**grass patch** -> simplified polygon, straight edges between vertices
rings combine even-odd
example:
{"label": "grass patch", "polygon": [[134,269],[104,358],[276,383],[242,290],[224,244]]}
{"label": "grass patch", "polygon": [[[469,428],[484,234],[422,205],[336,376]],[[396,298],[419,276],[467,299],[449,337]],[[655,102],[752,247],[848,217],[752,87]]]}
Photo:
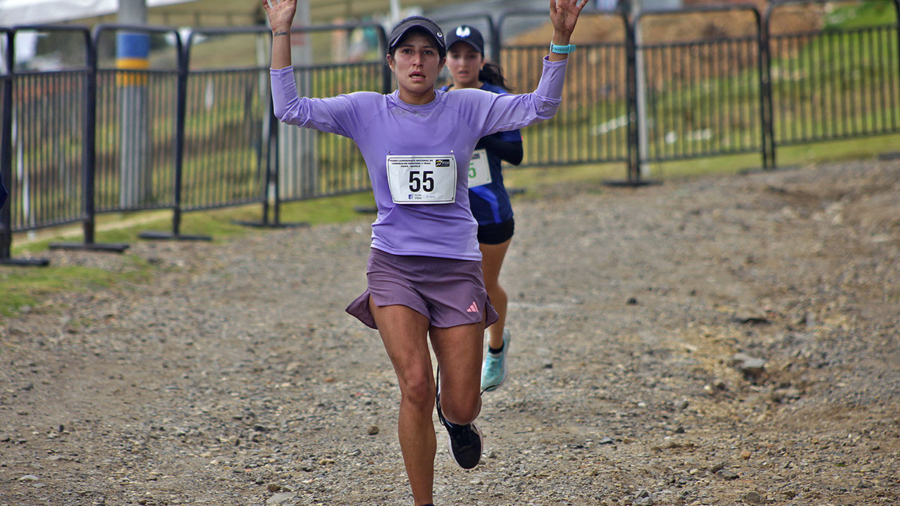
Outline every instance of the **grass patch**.
{"label": "grass patch", "polygon": [[[358,219],[362,216],[353,208],[375,206],[371,192],[365,192],[282,204],[279,222],[286,223],[304,222],[313,225],[327,223],[340,223]],[[262,204],[252,204],[240,207],[183,213],[180,231],[181,235],[199,235],[210,236],[217,242],[242,236],[251,233],[256,229],[233,223],[236,221],[261,222]],[[97,219],[96,243],[123,243],[130,244],[142,241],[139,236],[144,231],[173,232],[172,211],[150,211],[150,212],[116,213],[99,215]],[[51,243],[75,243],[83,238],[80,224],[68,227],[49,229],[32,234],[24,233],[14,234],[12,256],[24,253],[36,254],[48,250]],[[270,208],[270,224],[275,219]]]}
{"label": "grass patch", "polygon": [[[777,147],[776,162],[778,167],[801,166],[847,160],[870,159],[883,153],[896,152],[900,143],[900,135],[881,136],[804,145]],[[650,173],[653,178],[686,177],[714,174],[736,174],[748,170],[762,169],[762,157],[758,152],[738,155],[703,158],[650,164]]]}
{"label": "grass patch", "polygon": [[126,263],[127,270],[120,272],[113,272],[102,269],[79,266],[65,266],[42,268],[0,267],[0,282],[5,288],[0,294],[0,316],[9,317],[27,307],[35,308],[42,305],[47,296],[60,292],[81,292],[109,287],[122,281],[139,282],[146,282],[151,279],[151,268],[147,262],[136,257],[130,257]]}
{"label": "grass patch", "polygon": [[516,168],[504,168],[504,185],[512,192],[518,191],[523,192],[519,198],[527,200],[537,200],[548,196],[558,194],[553,189],[563,186],[570,185],[574,183],[583,187],[596,188],[602,186],[604,182],[611,180],[625,180],[627,173],[624,163],[611,163],[609,164],[588,164],[580,165]]}
{"label": "grass patch", "polygon": [[[0,266],[0,315],[7,317],[15,315],[23,307],[40,307],[51,294],[68,291],[82,291],[110,287],[120,282],[151,283],[160,268],[126,252],[126,269],[116,271],[76,266],[51,266],[43,268],[28,268],[13,266]],[[374,207],[373,195],[367,192],[283,204],[280,219],[282,223],[308,223],[312,225],[347,222],[355,220],[371,221],[371,217],[355,211],[356,207]],[[261,204],[182,214],[182,235],[211,235],[216,243],[254,233],[257,229],[235,224],[234,220],[261,222]],[[141,241],[139,234],[145,231],[172,231],[172,215],[170,211],[155,211],[142,213],[120,213],[98,216],[96,242],[132,244]],[[14,234],[12,253],[13,258],[26,254],[37,256],[47,251],[51,243],[76,243],[83,238],[80,225],[36,232],[34,239],[25,233]]]}

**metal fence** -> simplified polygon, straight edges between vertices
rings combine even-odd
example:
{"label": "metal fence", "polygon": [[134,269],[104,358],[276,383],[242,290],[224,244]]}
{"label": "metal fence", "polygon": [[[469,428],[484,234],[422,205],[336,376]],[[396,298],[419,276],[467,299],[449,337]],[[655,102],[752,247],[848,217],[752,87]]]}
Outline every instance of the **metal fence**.
{"label": "metal fence", "polygon": [[[268,72],[271,35],[264,27],[194,31],[184,43],[178,30],[105,24],[90,32],[78,27],[21,27],[0,30],[3,52],[0,79],[2,130],[0,168],[11,195],[0,213],[0,262],[9,262],[12,233],[78,222],[84,225],[84,247],[121,251],[128,246],[94,244],[95,217],[98,213],[173,209],[172,233],[146,237],[197,238],[179,234],[182,212],[260,203],[263,224],[279,224],[280,203],[371,190],[367,169],[357,148],[348,138],[280,125],[272,114]],[[763,17],[753,6],[709,7],[642,14],[633,19],[619,12],[585,13],[579,22],[578,49],[569,62],[563,104],[554,119],[523,130],[525,165],[625,163],[627,184],[641,184],[641,163],[759,152],[762,167],[773,168],[778,147],[900,132],[900,0],[881,1],[893,15],[877,15],[880,22],[851,26],[826,22],[785,29],[776,27],[793,5],[821,4],[804,0],[786,0],[769,6]],[[294,32],[295,77],[301,96],[323,97],[363,90],[391,93],[392,77],[383,60],[386,49],[385,30],[375,23],[310,27]],[[535,89],[548,42],[546,11],[464,16],[439,20],[448,29],[465,22],[484,29],[489,58],[498,62],[517,93]],[[52,69],[19,67],[14,50],[17,36],[38,34],[61,46],[62,60]],[[152,50],[137,66],[122,65],[118,39],[140,34]],[[691,28],[685,34],[656,28],[654,22]],[[368,51],[354,52],[349,41],[368,40]]]}
{"label": "metal fence", "polygon": [[[524,166],[620,162],[627,162],[629,158],[629,120],[630,116],[628,66],[628,18],[620,13],[586,13],[580,21],[587,25],[593,17],[619,30],[607,40],[579,42],[577,56],[573,55],[568,65],[562,104],[554,118],[523,130]],[[536,45],[527,40],[528,36],[504,41],[500,49],[501,62],[505,75],[517,90],[524,92],[536,89],[541,73],[542,58],[547,54],[550,41]],[[515,23],[538,26],[547,20],[546,11],[525,11],[509,13],[501,16],[498,25],[501,34]]]}
{"label": "metal fence", "polygon": [[765,157],[764,131],[761,112],[764,104],[762,97],[761,34],[759,13],[753,6],[728,6],[687,9],[679,12],[654,11],[642,13],[634,22],[639,33],[654,33],[645,24],[653,18],[665,18],[658,21],[666,22],[674,18],[692,18],[688,24],[703,26],[719,19],[721,23],[725,14],[746,14],[743,25],[749,27],[749,33],[731,37],[723,31],[709,30],[698,34],[706,40],[673,40],[635,44],[640,74],[638,84],[638,110],[644,123],[640,124],[640,159],[645,162],[654,162],[756,152]]}
{"label": "metal fence", "polygon": [[[10,193],[9,203],[12,230],[36,229],[77,222],[83,218],[83,191],[85,134],[84,101],[89,73],[88,51],[90,46],[89,31],[79,28],[55,28],[51,30],[62,37],[82,54],[82,60],[53,71],[38,71],[13,68],[15,83],[12,89],[11,134],[10,142],[16,166],[10,172],[9,187],[16,189]],[[20,34],[31,30],[23,28],[14,32]]]}
{"label": "metal fence", "polygon": [[[791,33],[773,33],[772,23],[778,19],[778,14],[792,7],[815,3],[808,0],[787,0],[767,7],[764,19],[764,31],[767,35],[765,70],[768,83],[768,114],[771,122],[769,136],[773,161],[777,146],[788,146],[900,132],[900,43],[897,38],[900,20],[900,1],[870,3],[874,8],[883,7],[879,16],[883,21],[880,25],[837,29],[825,25],[823,29]],[[893,6],[893,23],[888,11]]]}
{"label": "metal fence", "polygon": [[[367,167],[360,152],[351,140],[340,136],[286,126],[278,136],[279,197],[284,201],[293,201],[371,190]],[[291,32],[307,39],[306,47],[323,45],[333,37],[341,38],[356,30],[367,31],[374,35],[377,49],[350,61],[332,62],[318,61],[310,54],[307,63],[295,63],[295,81],[302,96],[321,98],[358,91],[391,92],[392,76],[383,58],[387,51],[386,35],[381,25],[366,23],[303,28]]]}

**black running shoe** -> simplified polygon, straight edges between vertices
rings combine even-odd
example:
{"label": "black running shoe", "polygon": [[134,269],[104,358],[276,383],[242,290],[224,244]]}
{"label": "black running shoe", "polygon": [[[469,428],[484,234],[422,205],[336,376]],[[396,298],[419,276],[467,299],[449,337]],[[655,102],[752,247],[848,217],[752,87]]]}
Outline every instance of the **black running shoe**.
{"label": "black running shoe", "polygon": [[465,469],[471,469],[477,466],[480,460],[483,449],[483,437],[482,433],[474,423],[463,425],[454,424],[446,420],[443,415],[440,403],[440,387],[438,383],[436,398],[436,404],[438,416],[442,425],[447,429],[449,437],[449,448],[451,456],[459,466]]}

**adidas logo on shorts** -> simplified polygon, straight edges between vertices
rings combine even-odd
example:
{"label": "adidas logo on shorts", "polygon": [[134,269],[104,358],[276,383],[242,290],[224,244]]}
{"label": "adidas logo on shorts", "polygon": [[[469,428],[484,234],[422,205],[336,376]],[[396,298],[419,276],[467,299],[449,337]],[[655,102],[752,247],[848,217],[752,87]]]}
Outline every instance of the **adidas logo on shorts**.
{"label": "adidas logo on shorts", "polygon": [[478,313],[478,310],[476,302],[473,301],[472,303],[467,310],[467,313]]}

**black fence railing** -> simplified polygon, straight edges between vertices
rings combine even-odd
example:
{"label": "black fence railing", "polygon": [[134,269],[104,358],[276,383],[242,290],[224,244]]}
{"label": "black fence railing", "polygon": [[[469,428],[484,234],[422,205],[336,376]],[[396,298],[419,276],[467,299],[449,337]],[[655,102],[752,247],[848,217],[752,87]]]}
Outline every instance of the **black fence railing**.
{"label": "black fence railing", "polygon": [[[900,132],[900,44],[896,19],[900,19],[900,2],[893,0],[895,23],[839,30],[829,29],[798,33],[768,34],[767,78],[769,82],[770,113],[772,118],[773,157],[775,145],[787,146]],[[776,14],[788,6],[807,3],[801,0],[788,0],[782,3],[770,5],[766,12],[765,20],[768,25]]]}
{"label": "black fence railing", "polygon": [[[250,204],[262,205],[262,224],[279,226],[280,203],[371,190],[366,165],[353,141],[338,136],[280,125],[272,113],[268,73],[271,36],[265,27],[194,31],[185,43],[177,29],[107,25],[90,32],[78,27],[18,27],[0,30],[3,52],[0,73],[0,169],[11,195],[0,213],[0,262],[10,263],[12,233],[79,222],[84,226],[84,244],[67,246],[120,251],[127,246],[94,244],[95,220],[97,213],[173,209],[172,234],[145,234],[151,238],[206,239],[180,234],[182,212]],[[708,7],[642,14],[633,18],[619,12],[587,12],[580,21],[582,38],[568,66],[563,105],[554,119],[523,130],[526,165],[624,163],[627,184],[643,184],[642,164],[705,157],[759,153],[762,167],[773,168],[778,147],[900,132],[900,0],[864,2],[886,6],[873,24],[854,25],[826,22],[775,28],[792,6],[822,5],[811,0],[786,0],[770,5],[763,16],[753,6]],[[302,96],[323,97],[363,90],[390,93],[393,79],[383,59],[386,49],[384,29],[375,23],[308,27],[292,34],[292,46],[304,56],[295,60],[295,78]],[[509,81],[518,93],[535,89],[548,43],[546,12],[469,15],[439,20],[448,30],[463,22],[482,28],[489,42],[488,55],[501,64]],[[31,33],[61,45],[62,59],[51,69],[16,64],[16,37]],[[152,51],[140,66],[122,65],[116,50],[120,36],[144,34]],[[690,28],[681,32],[657,29],[656,21]],[[222,39],[226,45],[210,51],[210,41]],[[341,54],[329,60],[321,54]]]}
{"label": "black fence railing", "polygon": [[760,152],[767,167],[762,116],[762,69],[760,61],[761,23],[758,11],[752,6],[730,5],[687,9],[677,12],[655,11],[641,13],[635,21],[638,31],[646,19],[653,17],[671,18],[728,13],[746,13],[751,34],[737,37],[718,36],[712,40],[683,42],[678,40],[645,44],[637,42],[636,49],[643,76],[638,83],[640,102],[637,108],[644,111],[641,129],[641,161],[653,162],[746,153]]}
{"label": "black fence railing", "polygon": [[889,0],[867,3],[874,8],[880,8],[879,23],[873,26],[840,28],[826,25],[816,30],[776,30],[772,25],[791,7],[825,4],[822,0],[782,0],[768,5],[763,18],[765,90],[768,150],[774,167],[777,147],[895,133],[900,132],[900,0]]}
{"label": "black fence railing", "polygon": [[16,160],[21,162],[11,174],[10,185],[18,190],[10,194],[11,228],[16,229],[36,229],[76,222],[82,219],[83,188],[83,158],[85,125],[83,100],[89,71],[86,50],[89,46],[89,35],[86,30],[75,28],[57,28],[74,44],[81,44],[83,60],[67,68],[51,71],[17,71],[13,89],[12,134],[11,142]]}
{"label": "black fence railing", "polygon": [[[577,57],[573,56],[568,65],[562,105],[554,118],[522,131],[525,156],[522,166],[563,165],[594,163],[627,162],[629,158],[629,99],[627,17],[620,13],[587,13],[584,18],[605,18],[606,25],[616,28],[618,39],[577,45]],[[517,90],[523,92],[536,89],[541,73],[542,59],[547,53],[550,41],[538,45],[510,39],[501,46],[500,61],[507,78]],[[507,26],[540,24],[546,20],[546,11],[528,11],[510,12],[500,17],[497,28],[502,33]],[[582,19],[585,25],[592,20]]]}
{"label": "black fence railing", "polygon": [[[96,117],[95,163],[97,212],[110,212],[152,210],[172,207],[175,199],[174,173],[177,161],[174,153],[178,137],[176,133],[178,121],[177,113],[179,73],[175,63],[166,68],[128,69],[116,68],[115,60],[109,57],[98,59],[96,71],[95,113]],[[125,29],[112,25],[101,25],[94,29],[93,38],[98,47],[114,46],[118,34],[125,33]],[[169,35],[175,42],[175,48],[168,50],[175,55],[181,46],[180,35],[172,30],[132,29],[128,33],[141,33],[150,36]]]}
{"label": "black fence railing", "polygon": [[[294,201],[368,191],[371,187],[364,159],[355,144],[347,138],[311,130],[290,127],[279,130],[278,136],[279,196],[282,201]],[[385,32],[379,24],[359,24],[307,27],[294,31],[301,37],[306,37],[310,46],[316,45],[316,37],[358,30],[372,35],[372,45],[378,49],[348,61],[338,62],[321,62],[310,56],[311,63],[294,64],[295,78],[299,92],[304,96],[320,98],[359,91],[390,92],[392,88],[392,75],[384,60],[387,44]]]}

